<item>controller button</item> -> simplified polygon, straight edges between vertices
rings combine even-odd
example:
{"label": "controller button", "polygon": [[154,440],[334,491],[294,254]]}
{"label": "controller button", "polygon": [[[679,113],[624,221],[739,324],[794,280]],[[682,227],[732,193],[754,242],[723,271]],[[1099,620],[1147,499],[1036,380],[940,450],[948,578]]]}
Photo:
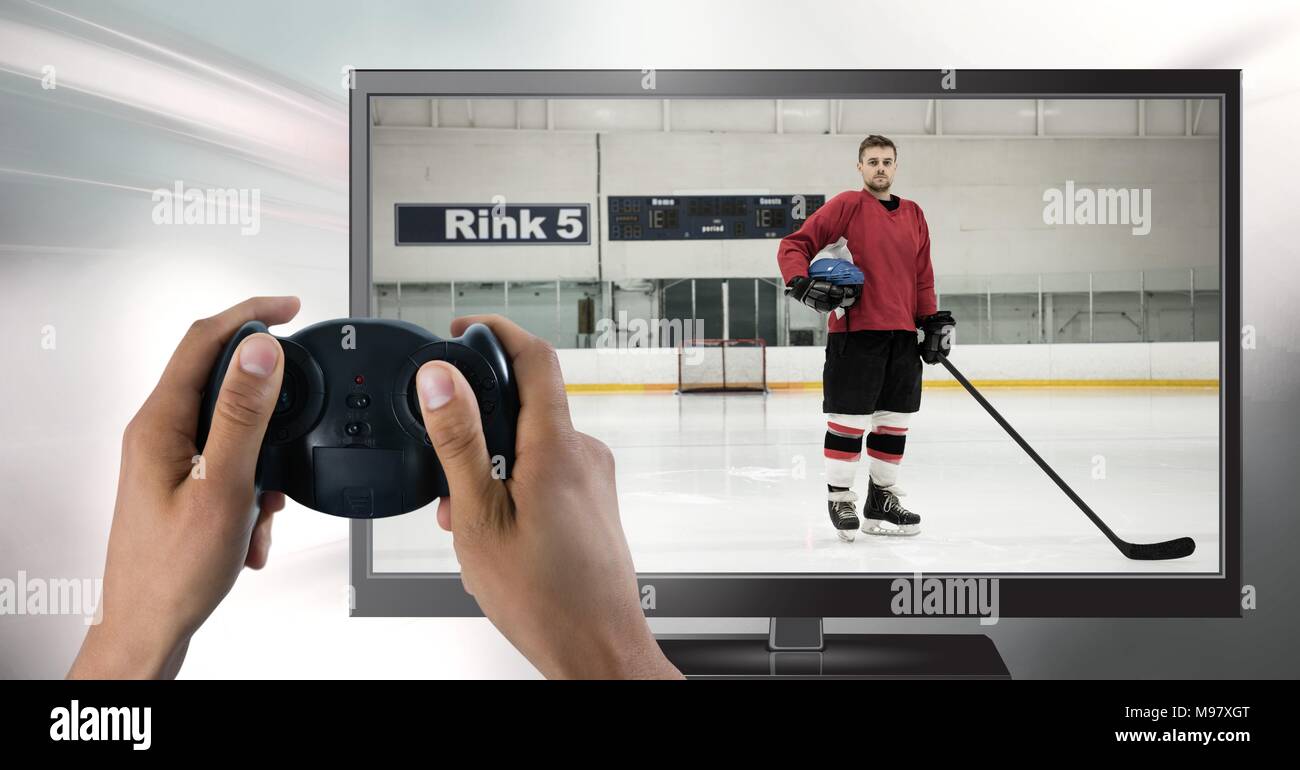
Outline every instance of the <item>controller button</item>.
{"label": "controller button", "polygon": [[364,394],[354,394],[347,395],[346,402],[349,409],[365,409],[369,407],[370,403],[370,399],[368,395]]}
{"label": "controller button", "polygon": [[492,414],[496,406],[496,402],[489,400],[480,401],[480,410],[481,414],[486,415]]}
{"label": "controller button", "polygon": [[345,432],[350,436],[357,436],[368,432],[368,427],[367,423],[355,422],[346,425]]}
{"label": "controller button", "polygon": [[482,379],[482,388],[485,390],[491,390],[495,388],[497,383],[494,377],[489,376]]}

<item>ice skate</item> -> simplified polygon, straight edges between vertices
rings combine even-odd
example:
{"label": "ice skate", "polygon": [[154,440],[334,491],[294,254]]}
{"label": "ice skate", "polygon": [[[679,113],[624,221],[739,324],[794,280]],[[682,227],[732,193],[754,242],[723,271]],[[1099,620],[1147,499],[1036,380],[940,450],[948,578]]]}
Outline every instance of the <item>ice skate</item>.
{"label": "ice skate", "polygon": [[859,525],[855,502],[858,496],[850,490],[828,492],[828,508],[831,521],[837,532],[838,537],[845,542],[853,542],[855,538],[855,533]]}
{"label": "ice skate", "polygon": [[877,487],[872,479],[869,483],[867,499],[864,509],[864,518],[861,531],[867,534],[891,536],[909,536],[919,534],[921,517],[903,507],[898,500],[898,496],[903,493],[895,487],[885,488]]}

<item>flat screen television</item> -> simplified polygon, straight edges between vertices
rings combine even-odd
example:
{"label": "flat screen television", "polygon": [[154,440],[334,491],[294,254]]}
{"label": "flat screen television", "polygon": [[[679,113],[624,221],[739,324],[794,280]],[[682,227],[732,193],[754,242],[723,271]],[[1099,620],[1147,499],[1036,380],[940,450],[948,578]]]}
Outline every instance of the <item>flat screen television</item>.
{"label": "flat screen television", "polygon": [[[764,639],[662,639],[674,660],[693,673],[772,671],[1005,674],[985,636],[876,638],[873,658],[870,639],[822,636],[821,617],[1238,617],[1241,557],[1241,96],[1238,70],[975,71],[418,71],[356,70],[350,100],[351,314],[405,319],[445,336],[453,316],[489,312],[507,316],[557,347],[576,427],[608,443],[616,456],[621,511],[647,615],[652,618],[774,618]],[[931,273],[917,280],[955,320],[946,364],[923,366],[920,407],[909,418],[905,447],[868,420],[857,457],[828,423],[822,380],[838,333],[831,317],[788,298],[780,257],[821,208],[868,194],[872,217],[919,211]],[[468,616],[481,614],[461,585],[449,535],[434,525],[433,506],[410,514],[350,524],[355,616]],[[898,502],[923,518],[920,535],[841,538],[827,515],[828,474],[850,474],[861,505],[874,462],[894,476]],[[816,258],[849,255],[875,281],[876,244],[812,242]],[[873,194],[872,164],[891,154],[895,173],[885,194]],[[1170,543],[1175,549],[1142,557],[1124,544]]]}

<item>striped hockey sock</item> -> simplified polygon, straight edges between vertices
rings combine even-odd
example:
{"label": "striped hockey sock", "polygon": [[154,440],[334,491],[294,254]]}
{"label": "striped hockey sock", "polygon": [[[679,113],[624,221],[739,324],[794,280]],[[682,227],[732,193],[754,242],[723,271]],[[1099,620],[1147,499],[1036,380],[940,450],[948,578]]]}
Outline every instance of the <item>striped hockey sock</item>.
{"label": "striped hockey sock", "polygon": [[869,474],[876,486],[886,488],[893,486],[897,479],[899,467],[903,457],[909,421],[912,413],[903,413],[878,410],[871,417],[871,430],[866,439],[867,453],[870,459]]}
{"label": "striped hockey sock", "polygon": [[851,415],[829,414],[827,418],[827,428],[824,447],[824,461],[827,485],[845,489],[852,487],[862,450],[863,437],[870,424],[870,417],[866,415]]}

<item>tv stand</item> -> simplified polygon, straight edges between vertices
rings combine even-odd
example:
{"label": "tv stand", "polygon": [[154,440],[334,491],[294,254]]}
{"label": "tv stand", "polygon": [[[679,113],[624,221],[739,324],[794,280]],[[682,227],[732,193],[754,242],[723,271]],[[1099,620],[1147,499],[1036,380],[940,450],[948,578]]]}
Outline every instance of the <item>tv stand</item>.
{"label": "tv stand", "polygon": [[692,635],[660,635],[657,639],[666,656],[687,678],[720,678],[819,677],[887,679],[938,678],[1010,679],[1010,674],[990,638],[982,634],[823,634],[822,618],[770,618],[769,634]]}

